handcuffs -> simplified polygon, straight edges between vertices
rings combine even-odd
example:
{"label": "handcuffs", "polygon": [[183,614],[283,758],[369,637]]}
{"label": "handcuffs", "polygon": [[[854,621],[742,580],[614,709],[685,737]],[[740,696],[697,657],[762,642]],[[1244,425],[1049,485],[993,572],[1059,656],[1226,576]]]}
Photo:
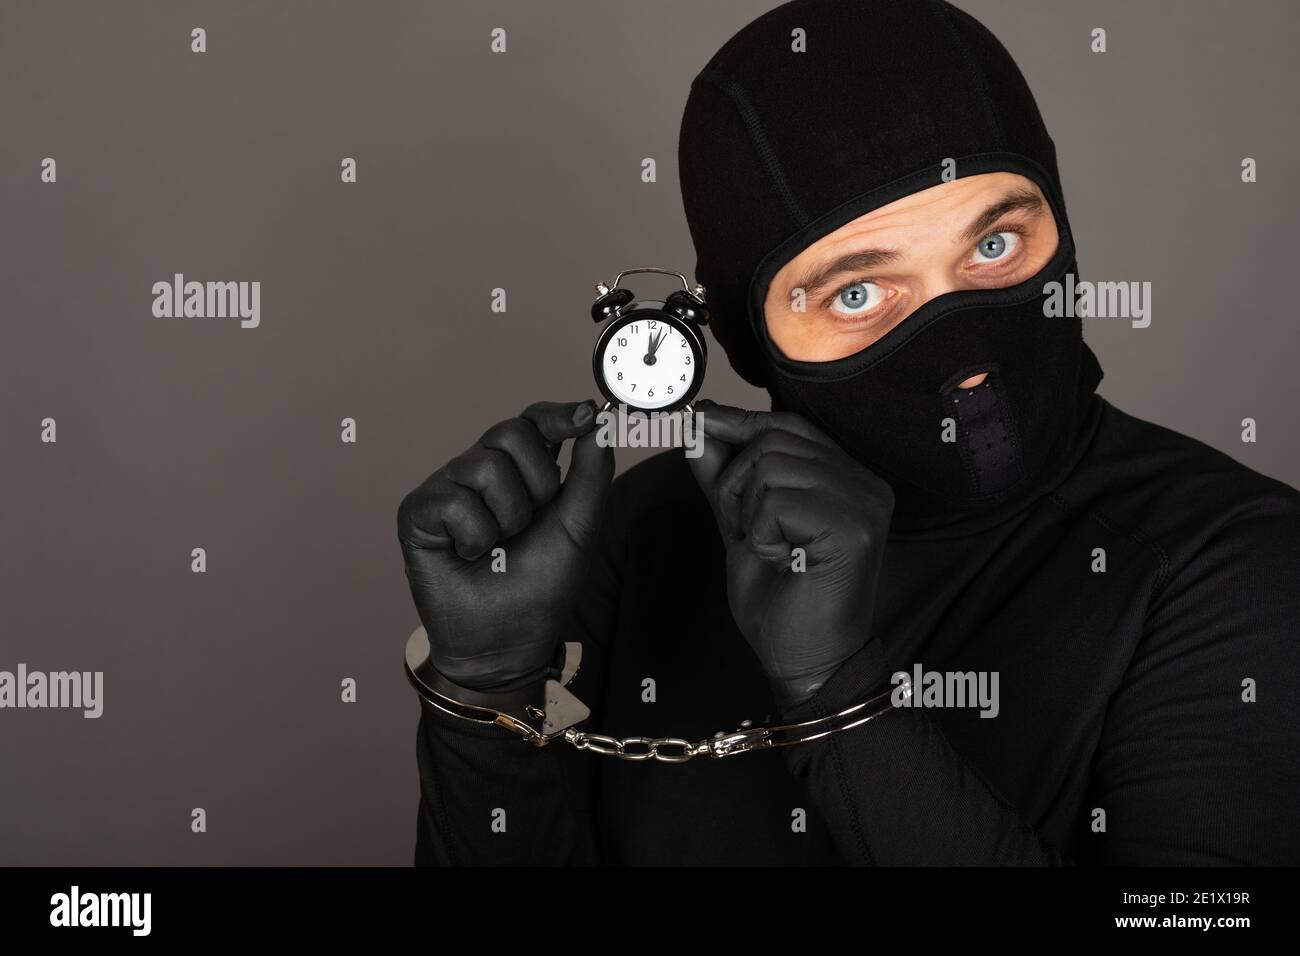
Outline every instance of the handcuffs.
{"label": "handcuffs", "polygon": [[547,676],[520,688],[491,694],[456,685],[432,666],[426,629],[421,625],[409,636],[405,651],[405,672],[420,696],[434,707],[453,716],[483,724],[495,724],[517,734],[526,741],[540,748],[559,738],[578,749],[634,761],[655,760],[668,763],[683,763],[697,756],[720,758],[747,752],[806,742],[858,726],[905,704],[912,696],[912,684],[905,674],[899,684],[828,717],[793,724],[756,727],[747,719],[737,729],[695,742],[681,738],[613,737],[576,730],[576,726],[590,715],[590,709],[566,687],[578,673],[582,650],[579,642],[565,642],[563,663],[558,680]]}

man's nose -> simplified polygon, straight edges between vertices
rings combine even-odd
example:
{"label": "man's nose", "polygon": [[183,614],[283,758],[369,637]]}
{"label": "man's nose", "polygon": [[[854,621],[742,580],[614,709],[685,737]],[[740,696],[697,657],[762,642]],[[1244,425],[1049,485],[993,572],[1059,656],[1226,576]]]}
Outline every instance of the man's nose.
{"label": "man's nose", "polygon": [[[925,277],[922,289],[925,298],[915,307],[914,311],[930,300],[947,293],[957,291],[963,287],[951,276],[945,273],[936,273]],[[966,378],[955,387],[961,389],[974,388],[983,382],[987,376],[988,372],[981,372]]]}

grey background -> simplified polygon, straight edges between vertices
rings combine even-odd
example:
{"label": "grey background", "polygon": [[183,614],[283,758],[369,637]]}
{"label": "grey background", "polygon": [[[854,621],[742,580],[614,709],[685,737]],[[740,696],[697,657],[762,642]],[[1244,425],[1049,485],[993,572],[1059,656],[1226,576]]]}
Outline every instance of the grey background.
{"label": "grey background", "polygon": [[[417,703],[400,670],[401,647],[414,624],[392,520],[400,496],[489,425],[537,399],[594,397],[589,368],[591,283],[632,265],[694,266],[676,179],[676,133],[690,78],[725,39],[772,3],[754,2],[59,3],[5,2],[0,8],[0,416],[3,420],[0,669],[105,670],[105,716],[87,721],[74,711],[0,710],[0,862],[48,864],[409,864],[418,796],[414,748]],[[1107,373],[1101,392],[1124,409],[1203,439],[1269,475],[1300,484],[1294,377],[1297,178],[1298,7],[1288,2],[966,2],[1019,59],[1057,141],[1084,277],[1153,282],[1152,327],[1098,320],[1085,327]],[[242,330],[237,321],[153,319],[151,285],[177,272],[197,280],[261,280],[262,327]],[[718,354],[704,392],[722,401],[766,407]],[[508,53],[489,54],[489,30],[507,28]],[[1241,157],[1258,159],[1259,183],[1240,183]],[[358,159],[359,183],[339,182],[340,159]],[[1109,53],[1089,52],[1092,27],[1108,29]],[[493,287],[508,289],[509,313],[488,311]],[[39,421],[57,418],[58,444],[40,443]],[[1241,444],[1240,420],[1258,419],[1259,443]],[[342,417],[358,420],[358,444],[339,442]],[[192,27],[208,29],[208,53],[190,53]],[[208,573],[190,573],[191,548],[207,548]],[[58,160],[58,184],[38,180],[43,157]],[[359,681],[358,703],[339,702],[343,677]],[[641,158],[657,158],[658,183],[640,182]],[[208,833],[190,832],[191,808],[207,809]]]}

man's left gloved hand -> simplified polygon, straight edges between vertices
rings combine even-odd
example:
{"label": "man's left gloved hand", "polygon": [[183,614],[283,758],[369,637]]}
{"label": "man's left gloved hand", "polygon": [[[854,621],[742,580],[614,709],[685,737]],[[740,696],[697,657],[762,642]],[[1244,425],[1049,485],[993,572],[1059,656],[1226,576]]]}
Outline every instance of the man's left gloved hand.
{"label": "man's left gloved hand", "polygon": [[[690,460],[691,467],[712,508],[726,545],[728,597],[733,617],[769,677],[778,705],[785,711],[809,699],[833,672],[870,639],[876,589],[894,501],[892,488],[800,415],[783,412],[769,413],[738,409],[704,400],[696,403],[696,423],[704,433],[702,456]],[[793,549],[803,548],[802,563]]]}

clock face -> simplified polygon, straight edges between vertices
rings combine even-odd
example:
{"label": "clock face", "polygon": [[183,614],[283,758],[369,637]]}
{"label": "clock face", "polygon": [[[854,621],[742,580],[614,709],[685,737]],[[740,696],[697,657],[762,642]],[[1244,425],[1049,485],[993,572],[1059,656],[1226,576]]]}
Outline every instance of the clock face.
{"label": "clock face", "polygon": [[605,332],[596,359],[608,395],[616,402],[644,410],[657,410],[682,404],[694,394],[693,386],[699,373],[699,357],[685,332],[662,318],[662,313],[648,311],[630,314]]}

